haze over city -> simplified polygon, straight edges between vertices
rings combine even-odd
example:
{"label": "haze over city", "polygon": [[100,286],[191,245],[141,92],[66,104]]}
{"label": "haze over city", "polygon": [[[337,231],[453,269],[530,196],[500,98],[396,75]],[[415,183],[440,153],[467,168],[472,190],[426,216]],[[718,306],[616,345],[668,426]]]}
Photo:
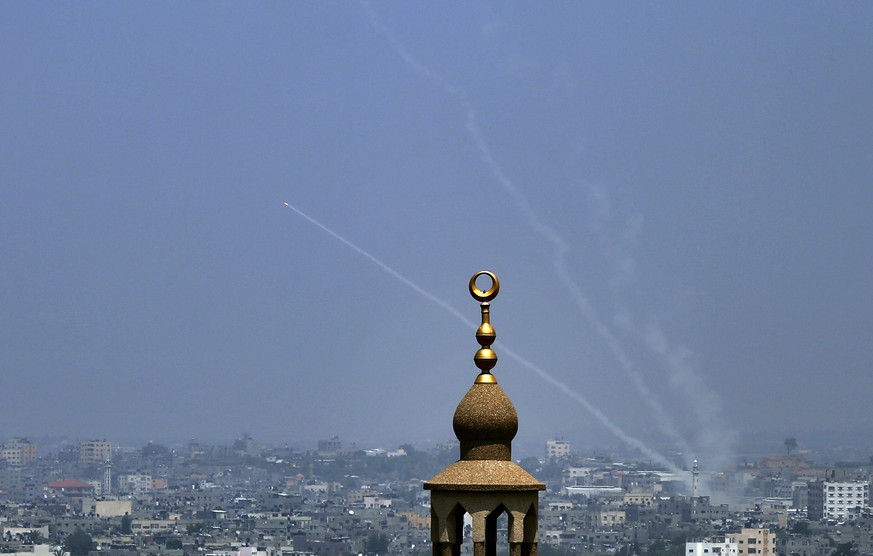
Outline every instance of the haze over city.
{"label": "haze over city", "polygon": [[869,4],[494,4],[366,3],[176,4],[7,2],[0,5],[0,299],[1,437],[24,436],[179,441],[235,438],[246,431],[271,442],[309,442],[334,435],[362,443],[439,442],[452,438],[450,414],[474,378],[476,304],[466,289],[471,274],[486,267],[501,278],[501,295],[491,304],[500,360],[494,373],[520,413],[519,445],[561,436],[578,445],[620,444],[661,454],[665,446],[722,460],[754,442],[846,443],[872,454],[873,208],[873,7]]}

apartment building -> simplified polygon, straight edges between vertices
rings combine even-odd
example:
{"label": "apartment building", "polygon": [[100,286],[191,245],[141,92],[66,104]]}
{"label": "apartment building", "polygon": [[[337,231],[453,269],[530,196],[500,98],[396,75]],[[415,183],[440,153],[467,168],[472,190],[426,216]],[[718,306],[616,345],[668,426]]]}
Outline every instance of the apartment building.
{"label": "apartment building", "polygon": [[553,459],[569,457],[571,452],[571,446],[569,441],[561,440],[548,440],[546,443],[546,455],[547,459]]}
{"label": "apartment building", "polygon": [[776,556],[777,552],[776,545],[776,534],[765,528],[743,528],[740,532],[726,535],[726,541],[737,544],[737,556],[743,556],[753,554],[757,556]]}
{"label": "apartment building", "polygon": [[152,475],[145,473],[126,473],[120,475],[118,479],[118,487],[120,492],[139,496],[152,492],[153,488],[153,484]]}
{"label": "apartment building", "polygon": [[807,518],[811,521],[818,521],[824,518],[824,481],[815,481],[807,483]]}
{"label": "apartment building", "polygon": [[17,438],[9,441],[0,449],[0,460],[4,460],[11,465],[17,466],[26,465],[32,462],[36,459],[36,445],[25,439]]}
{"label": "apartment building", "polygon": [[848,482],[837,482],[825,481],[823,485],[823,516],[828,519],[844,520],[853,515],[857,516],[870,505],[870,487],[869,482],[856,481]]}
{"label": "apartment building", "polygon": [[133,504],[132,500],[100,500],[93,498],[83,498],[81,502],[82,506],[81,513],[84,515],[92,515],[99,518],[116,517],[120,517],[126,515],[131,515],[133,512]]}
{"label": "apartment building", "polygon": [[79,464],[86,465],[97,463],[101,463],[107,461],[111,461],[112,457],[112,445],[111,441],[103,440],[94,440],[90,441],[81,442],[79,446]]}

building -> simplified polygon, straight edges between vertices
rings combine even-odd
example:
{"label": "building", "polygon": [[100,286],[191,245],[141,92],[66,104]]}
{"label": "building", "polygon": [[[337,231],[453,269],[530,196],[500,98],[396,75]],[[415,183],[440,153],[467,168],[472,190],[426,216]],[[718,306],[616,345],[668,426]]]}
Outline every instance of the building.
{"label": "building", "polygon": [[641,492],[630,492],[624,494],[624,500],[623,498],[624,505],[631,506],[639,506],[650,507],[653,505],[654,497],[653,493]]}
{"label": "building", "polygon": [[738,556],[738,544],[724,540],[713,542],[709,541],[693,542],[686,542],[685,547],[685,554],[688,556],[710,556],[714,555],[729,556]]}
{"label": "building", "polygon": [[145,473],[125,473],[118,476],[118,485],[120,493],[131,494],[137,496],[141,496],[151,492],[153,484],[152,475]]}
{"label": "building", "polygon": [[323,439],[318,441],[318,452],[321,454],[334,454],[338,453],[342,451],[342,442],[338,436],[334,436],[328,440]]}
{"label": "building", "polygon": [[870,504],[870,482],[855,481],[849,482],[842,482],[824,481],[823,486],[823,518],[843,520],[860,515],[862,511],[868,508]]}
{"label": "building", "polygon": [[44,489],[48,492],[57,495],[72,497],[94,496],[94,485],[90,483],[81,481],[74,479],[65,479],[63,480],[50,482],[44,485]]}
{"label": "building", "polygon": [[242,438],[235,441],[233,447],[235,454],[239,456],[246,456],[257,457],[259,454],[259,449],[257,444],[249,434],[244,434]]}
{"label": "building", "polygon": [[726,541],[737,544],[737,556],[742,556],[753,554],[760,556],[774,556],[777,554],[776,543],[776,534],[765,528],[743,528],[740,532],[726,535]]}
{"label": "building", "polygon": [[[434,556],[460,556],[465,538],[465,520],[468,515],[471,525],[470,533],[475,556],[498,554],[500,519],[506,517],[506,552],[514,556],[533,556],[537,555],[538,513],[538,493],[546,487],[511,460],[511,442],[518,430],[518,417],[513,405],[490,372],[497,362],[497,356],[490,347],[496,335],[490,323],[490,302],[499,292],[499,282],[491,272],[481,271],[473,276],[469,285],[471,293],[480,304],[482,322],[475,335],[481,347],[473,357],[480,373],[457,407],[453,420],[453,429],[460,443],[460,460],[450,465],[423,485],[431,494],[431,537]],[[488,275],[492,281],[491,289],[483,292],[475,284],[480,275]]]}
{"label": "building", "polygon": [[807,518],[811,521],[821,521],[824,517],[824,481],[815,481],[807,484]]}
{"label": "building", "polygon": [[79,463],[82,465],[87,465],[111,461],[112,457],[112,442],[105,440],[94,440],[90,441],[81,442],[79,446]]}
{"label": "building", "polygon": [[570,466],[565,469],[563,474],[564,484],[567,485],[578,485],[581,479],[584,484],[589,484],[594,469],[590,467],[576,467]]}
{"label": "building", "polygon": [[792,501],[792,508],[803,513],[807,512],[809,501],[808,493],[809,493],[808,483],[803,481],[794,481],[791,483]]}
{"label": "building", "polygon": [[621,487],[609,486],[567,486],[563,488],[563,493],[568,496],[583,496],[589,498],[615,498],[613,499],[623,498],[625,492]]}
{"label": "building", "polygon": [[712,505],[709,496],[700,496],[692,499],[691,510],[691,520],[698,522],[720,522],[726,519],[731,515],[728,504]]}
{"label": "building", "polygon": [[607,509],[609,510],[602,510],[597,513],[598,524],[602,527],[610,530],[616,527],[620,527],[624,525],[626,521],[626,512],[623,510]]}
{"label": "building", "polygon": [[569,457],[571,453],[571,446],[569,441],[561,440],[548,440],[546,443],[546,459],[559,459]]}
{"label": "building", "polygon": [[81,502],[82,506],[81,513],[84,515],[92,515],[99,518],[112,517],[119,517],[132,514],[133,510],[133,502],[130,500],[99,500],[92,498],[83,498]]}
{"label": "building", "polygon": [[17,466],[26,465],[36,460],[36,446],[26,439],[20,438],[9,440],[0,450],[0,460],[4,460],[11,465]]}

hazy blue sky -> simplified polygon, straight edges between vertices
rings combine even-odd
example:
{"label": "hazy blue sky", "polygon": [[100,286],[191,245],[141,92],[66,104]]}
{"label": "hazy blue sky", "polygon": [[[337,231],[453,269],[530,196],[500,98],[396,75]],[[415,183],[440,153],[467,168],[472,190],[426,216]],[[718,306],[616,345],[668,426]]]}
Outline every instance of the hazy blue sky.
{"label": "hazy blue sky", "polygon": [[262,440],[304,442],[333,435],[371,445],[450,440],[452,411],[475,376],[473,328],[292,209],[302,211],[474,321],[479,310],[467,291],[468,276],[482,267],[496,271],[504,286],[493,306],[493,323],[504,346],[495,374],[520,411],[520,444],[562,435],[580,445],[635,440],[661,451],[664,440],[693,453],[725,452],[755,433],[804,438],[813,431],[873,429],[873,3],[839,3],[400,3],[265,2],[259,3],[3,2],[0,6],[0,338],[0,437],[53,434],[76,438],[229,440],[247,431]]}

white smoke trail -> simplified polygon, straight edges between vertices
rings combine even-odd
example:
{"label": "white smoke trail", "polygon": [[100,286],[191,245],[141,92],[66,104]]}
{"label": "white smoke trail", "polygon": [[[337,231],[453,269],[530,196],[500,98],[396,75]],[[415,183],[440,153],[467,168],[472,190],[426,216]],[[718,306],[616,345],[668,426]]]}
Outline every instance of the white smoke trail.
{"label": "white smoke trail", "polygon": [[659,463],[674,472],[679,473],[679,469],[672,463],[638,439],[628,434],[582,396],[568,386],[500,342],[496,342],[495,346],[505,354],[533,372],[557,388],[584,407],[590,413],[606,428],[620,440],[629,446],[637,449],[651,460]]}
{"label": "white smoke trail", "polygon": [[[640,325],[627,310],[620,309],[615,325],[621,331],[640,342],[667,372],[668,383],[671,389],[681,397],[694,419],[696,435],[694,439],[697,457],[706,459],[706,464],[713,469],[731,464],[732,448],[736,440],[735,432],[727,428],[721,420],[723,400],[706,385],[697,369],[691,350],[680,344],[672,343],[656,321]],[[598,239],[605,254],[615,262],[620,274],[613,285],[619,287],[631,285],[634,261],[627,249],[629,243],[633,243],[639,231],[639,220],[632,218],[622,231],[610,234],[607,221],[610,216],[609,198],[603,188],[594,184],[586,184],[597,209],[591,220],[591,231]],[[686,451],[687,461],[694,456]]]}
{"label": "white smoke trail", "polygon": [[494,157],[479,126],[477,113],[462,90],[449,82],[435,71],[417,60],[379,19],[367,1],[361,1],[362,6],[367,13],[371,23],[386,39],[400,58],[417,74],[434,84],[447,95],[456,99],[465,113],[465,127],[479,152],[481,159],[524,217],[531,228],[549,242],[553,248],[553,270],[570,293],[574,302],[596,332],[604,341],[624,372],[629,376],[636,391],[653,413],[660,429],[680,445],[680,449],[686,453],[690,453],[690,447],[676,428],[666,410],[646,384],[641,373],[635,370],[632,360],[621,346],[621,342],[601,318],[581,287],[571,276],[566,263],[566,254],[569,250],[569,244],[555,229],[541,221],[522,192],[512,181]]}
{"label": "white smoke trail", "polygon": [[387,272],[392,276],[426,298],[439,306],[470,326],[477,327],[478,325],[473,322],[452,306],[417,285],[374,256],[369,253],[300,210],[286,201],[283,204],[314,225],[330,235],[339,241],[360,254]]}
{"label": "white smoke trail", "polygon": [[[650,459],[662,465],[673,472],[679,472],[678,468],[663,456],[640,440],[627,433],[581,395],[543,369],[514,351],[500,341],[494,345],[509,357],[547,381],[589,411],[603,426],[628,445],[638,449]],[[478,324],[465,316],[451,305],[418,285],[373,255],[286,201],[283,204],[312,224],[375,264],[399,281],[449,313],[472,329],[478,328]]]}

